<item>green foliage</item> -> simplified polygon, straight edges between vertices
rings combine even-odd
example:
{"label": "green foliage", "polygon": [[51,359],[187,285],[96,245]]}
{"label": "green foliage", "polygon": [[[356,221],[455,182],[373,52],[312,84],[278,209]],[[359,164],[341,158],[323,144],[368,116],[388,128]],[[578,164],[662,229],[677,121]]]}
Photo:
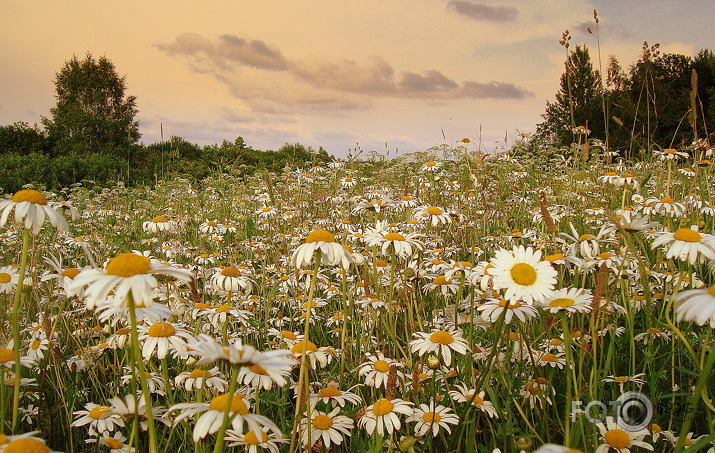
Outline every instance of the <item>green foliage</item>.
{"label": "green foliage", "polygon": [[602,84],[599,72],[594,70],[586,46],[578,46],[570,53],[566,62],[566,71],[561,77],[561,85],[553,103],[548,102],[542,123],[538,125],[536,138],[541,142],[550,142],[559,145],[568,145],[580,139],[571,134],[570,110],[573,105],[574,125],[587,127],[591,131],[589,138],[607,142],[610,150],[623,150],[634,155],[637,151],[690,145],[694,138],[708,138],[715,124],[715,56],[711,50],[703,50],[694,58],[678,54],[661,54],[658,44],[650,46],[645,42],[640,59],[626,71],[622,69],[617,59],[611,55],[606,71],[606,86]]}
{"label": "green foliage", "polygon": [[137,142],[140,136],[137,122],[133,120],[137,113],[136,100],[134,96],[125,97],[126,83],[125,78],[118,75],[113,63],[106,57],[100,57],[97,61],[89,52],[84,59],[80,60],[75,56],[66,62],[60,72],[56,74],[55,84],[57,103],[50,111],[53,118],[42,118],[50,138],[57,143],[53,149],[55,155],[73,154],[86,155],[92,153],[112,153],[120,149],[125,149]]}
{"label": "green foliage", "polygon": [[45,154],[49,152],[51,148],[51,143],[45,133],[36,125],[32,128],[28,123],[22,122],[16,122],[10,125],[0,126],[0,154],[13,153],[36,153]]}

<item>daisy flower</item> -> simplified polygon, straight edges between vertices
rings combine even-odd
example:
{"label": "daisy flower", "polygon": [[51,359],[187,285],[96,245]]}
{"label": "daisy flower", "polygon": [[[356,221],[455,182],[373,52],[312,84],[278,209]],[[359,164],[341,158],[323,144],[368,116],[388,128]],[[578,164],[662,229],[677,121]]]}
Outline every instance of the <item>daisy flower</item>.
{"label": "daisy flower", "polygon": [[19,271],[12,266],[4,266],[0,268],[0,294],[7,294],[14,293],[18,282],[19,276]]}
{"label": "daisy flower", "polygon": [[646,374],[645,373],[641,373],[631,376],[620,376],[610,375],[600,381],[603,382],[609,382],[618,383],[621,393],[625,392],[624,391],[624,385],[629,382],[632,382],[640,386],[645,384],[645,381],[640,378]]}
{"label": "daisy flower", "polygon": [[315,406],[319,401],[326,404],[330,404],[334,407],[340,406],[341,408],[345,406],[347,402],[354,404],[359,404],[362,402],[362,398],[358,395],[349,391],[342,391],[337,387],[337,383],[332,383],[335,385],[329,385],[323,388],[316,394],[311,394],[310,399],[312,405]]}
{"label": "daisy flower", "polygon": [[506,311],[504,315],[504,323],[508,324],[512,321],[514,317],[518,318],[521,322],[525,322],[529,318],[537,317],[537,311],[535,307],[530,305],[524,305],[518,301],[511,302],[506,299],[492,299],[476,308],[482,312],[482,318],[493,323],[497,321],[502,315]]}
{"label": "daisy flower", "polygon": [[568,447],[556,444],[544,444],[532,453],[583,453],[582,451]]}
{"label": "daisy flower", "polygon": [[[363,377],[366,385],[377,388],[387,385],[388,374],[392,366],[399,367],[405,366],[402,363],[386,357],[380,352],[373,354],[366,355],[366,361],[361,364],[358,368],[358,375]],[[397,378],[401,381],[404,377],[403,373],[397,369]]]}
{"label": "daisy flower", "polygon": [[50,450],[46,445],[44,440],[34,436],[40,431],[34,431],[26,433],[12,436],[0,435],[0,441],[4,440],[8,443],[0,444],[0,452],[7,453],[61,453],[54,450]]}
{"label": "daisy flower", "polygon": [[211,277],[210,282],[213,288],[227,292],[249,294],[252,290],[252,280],[246,276],[236,267],[226,267]]}
{"label": "daisy flower", "polygon": [[75,278],[69,289],[73,290],[86,286],[85,299],[88,309],[92,309],[100,302],[104,301],[110,292],[114,290],[114,301],[116,307],[125,306],[129,295],[131,295],[136,305],[147,307],[152,304],[153,292],[158,283],[156,279],[152,274],[163,274],[181,280],[189,280],[193,277],[190,271],[155,262],[144,256],[131,253],[121,253],[109,261],[104,269],[91,269],[80,272]]}
{"label": "daisy flower", "polygon": [[78,427],[88,425],[88,432],[90,436],[93,436],[107,432],[111,432],[118,428],[124,426],[124,422],[121,417],[113,413],[109,407],[91,403],[85,404],[85,410],[75,411],[73,414],[80,417],[71,423],[71,427]]}
{"label": "daisy flower", "polygon": [[607,417],[605,426],[602,422],[597,423],[603,443],[598,446],[594,453],[605,453],[613,449],[621,453],[630,453],[630,448],[635,446],[643,448],[647,450],[653,450],[653,446],[648,443],[643,441],[643,438],[649,434],[648,429],[642,429],[638,431],[626,431],[620,427],[613,417]]}
{"label": "daisy flower", "polygon": [[415,408],[413,414],[405,420],[408,422],[416,421],[415,432],[417,436],[424,436],[427,432],[432,431],[433,438],[437,436],[441,430],[445,430],[451,435],[451,429],[449,425],[455,425],[459,423],[459,417],[453,413],[451,408],[440,405],[435,405],[435,401],[431,401],[429,405],[425,404],[421,404],[418,408]]}
{"label": "daisy flower", "polygon": [[322,229],[318,229],[310,233],[307,237],[305,243],[298,247],[294,252],[291,258],[291,261],[294,267],[300,268],[309,266],[316,251],[321,252],[321,264],[331,266],[340,264],[346,253],[346,249],[336,242],[332,233]]}
{"label": "daisy flower", "polygon": [[337,407],[329,413],[316,410],[310,411],[310,427],[308,427],[308,421],[304,417],[300,422],[299,427],[302,443],[304,447],[311,447],[320,439],[324,448],[330,449],[331,445],[341,445],[345,436],[351,436],[350,432],[354,427],[354,422],[351,418],[338,414],[341,408]]}
{"label": "daisy flower", "polygon": [[445,365],[450,366],[453,352],[460,354],[466,354],[470,351],[468,343],[462,336],[461,331],[455,329],[450,331],[442,330],[436,330],[430,333],[421,332],[417,332],[412,335],[418,337],[410,342],[410,348],[412,352],[416,353],[420,356],[437,351],[442,357]]}
{"label": "daisy flower", "polygon": [[679,292],[674,298],[675,304],[675,313],[676,321],[692,321],[701,326],[709,322],[711,328],[715,329],[715,284],[707,289],[697,289]]}
{"label": "daisy flower", "polygon": [[420,172],[435,172],[439,170],[442,166],[442,162],[436,161],[428,161],[420,168]]}
{"label": "daisy flower", "polygon": [[279,443],[287,442],[280,432],[275,432],[263,427],[259,430],[250,430],[245,433],[231,429],[226,430],[225,438],[228,447],[239,446],[244,446],[247,453],[258,453],[262,450],[267,450],[271,453],[280,453]]}
{"label": "daisy flower", "polygon": [[104,433],[98,438],[91,438],[84,441],[87,443],[97,443],[102,444],[108,447],[110,453],[133,453],[137,450],[124,443],[128,440],[122,433],[116,432],[118,433]]}
{"label": "daisy flower", "polygon": [[201,388],[213,389],[219,392],[226,392],[228,387],[228,383],[222,376],[217,366],[208,370],[197,368],[191,371],[185,371],[176,376],[175,383],[177,387],[183,387],[188,391],[197,390]]}
{"label": "daisy flower", "polygon": [[322,347],[318,348],[315,344],[308,340],[301,340],[293,345],[290,350],[296,360],[300,361],[304,350],[310,362],[310,365],[314,370],[318,364],[322,368],[326,367],[332,360],[337,353],[333,348],[327,347]]}
{"label": "daisy flower", "polygon": [[442,207],[434,206],[422,206],[415,209],[412,216],[415,220],[422,221],[429,223],[433,226],[444,225],[451,223],[452,220],[448,212],[445,212]]}
{"label": "daisy flower", "polygon": [[555,354],[551,353],[546,353],[539,358],[538,364],[542,366],[551,366],[552,368],[556,368],[563,369],[565,365],[565,358],[563,353],[559,353]]}
{"label": "daisy flower", "polygon": [[59,231],[67,231],[68,227],[67,223],[63,216],[57,211],[48,205],[46,198],[41,192],[33,189],[22,189],[14,194],[10,200],[0,200],[0,227],[3,227],[7,221],[10,214],[14,208],[15,214],[14,219],[16,223],[21,225],[29,230],[36,235],[39,231],[46,220]]}
{"label": "daisy flower", "polygon": [[187,351],[187,342],[195,340],[189,331],[179,325],[163,321],[159,321],[150,326],[142,325],[138,326],[140,344],[143,343],[142,351],[142,355],[147,362],[154,354],[159,359],[165,358],[170,349],[177,356],[183,356]]}
{"label": "daisy flower", "polygon": [[569,313],[586,313],[591,311],[591,305],[593,297],[588,289],[572,288],[566,288],[555,290],[552,294],[538,305],[551,313],[556,313],[561,311],[565,311]]}
{"label": "daisy flower", "polygon": [[477,408],[483,411],[492,418],[499,418],[498,414],[493,404],[490,402],[484,399],[486,392],[482,391],[477,394],[475,389],[469,389],[463,382],[455,385],[456,390],[449,391],[448,394],[453,400],[459,403],[468,403]]}
{"label": "daisy flower", "polygon": [[490,263],[495,267],[490,272],[494,277],[493,283],[496,290],[506,289],[505,298],[511,301],[522,300],[527,303],[532,303],[550,296],[556,282],[557,272],[549,262],[540,260],[542,251],[535,251],[530,247],[518,246],[511,251],[503,249],[498,250]]}
{"label": "daisy flower", "polygon": [[669,245],[665,258],[677,258],[683,261],[687,261],[691,264],[695,264],[698,260],[702,263],[709,259],[711,260],[715,258],[715,236],[710,234],[700,233],[697,226],[694,225],[689,228],[680,228],[673,233],[668,232],[660,233],[653,242],[650,248],[654,249],[662,245]]}
{"label": "daisy flower", "polygon": [[422,250],[424,246],[418,239],[421,235],[417,233],[405,233],[394,231],[389,232],[373,230],[371,229],[365,236],[365,240],[368,246],[377,246],[382,250],[383,254],[388,255],[393,251],[397,257],[404,258],[409,258],[418,251]]}
{"label": "daisy flower", "polygon": [[405,401],[399,398],[390,400],[384,398],[377,401],[372,405],[367,407],[364,414],[358,421],[358,425],[363,428],[371,435],[376,431],[379,436],[384,436],[400,429],[401,425],[399,418],[399,414],[410,416],[413,412],[413,403]]}
{"label": "daisy flower", "polygon": [[163,216],[156,216],[150,220],[143,222],[142,227],[145,232],[152,234],[171,232],[175,231],[177,227],[177,223],[174,221],[172,221]]}

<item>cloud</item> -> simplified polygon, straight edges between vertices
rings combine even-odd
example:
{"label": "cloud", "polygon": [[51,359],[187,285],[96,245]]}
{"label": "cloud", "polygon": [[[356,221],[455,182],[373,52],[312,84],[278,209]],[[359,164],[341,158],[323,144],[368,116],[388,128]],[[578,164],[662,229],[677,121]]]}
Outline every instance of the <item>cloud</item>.
{"label": "cloud", "polygon": [[453,0],[448,3],[447,7],[453,10],[463,16],[476,20],[494,22],[511,22],[515,21],[518,15],[518,11],[515,7],[499,6],[494,6],[462,0]]}
{"label": "cloud", "polygon": [[247,39],[241,38],[235,35],[223,35],[218,38],[218,42],[214,43],[202,36],[195,33],[184,33],[177,36],[173,42],[168,44],[157,44],[158,48],[171,56],[190,56],[202,59],[209,59],[216,67],[225,68],[228,63],[235,63],[261,69],[278,71],[287,69],[287,61],[279,50],[271,47],[261,40]]}
{"label": "cloud", "polygon": [[372,99],[386,97],[412,99],[437,100],[468,98],[522,99],[532,94],[512,83],[493,81],[488,82],[466,81],[459,83],[436,69],[429,69],[419,72],[405,71],[397,73],[390,63],[380,56],[372,55],[362,62],[347,59],[332,61],[313,57],[301,60],[286,58],[279,49],[260,40],[239,37],[234,35],[223,35],[214,40],[192,33],[182,33],[172,43],[156,45],[161,51],[172,57],[189,57],[188,66],[196,72],[209,74],[228,87],[230,94],[244,101],[256,113],[283,115],[296,111],[311,112],[329,111],[333,112],[372,108]]}

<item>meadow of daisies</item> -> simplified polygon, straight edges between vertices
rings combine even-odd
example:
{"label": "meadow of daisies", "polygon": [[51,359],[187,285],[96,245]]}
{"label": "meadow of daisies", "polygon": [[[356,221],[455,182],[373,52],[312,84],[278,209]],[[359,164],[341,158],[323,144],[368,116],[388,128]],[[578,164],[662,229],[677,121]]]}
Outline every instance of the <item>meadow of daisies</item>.
{"label": "meadow of daisies", "polygon": [[[663,149],[632,163],[593,150],[587,161],[567,150],[526,156],[507,151],[484,155],[466,138],[455,149],[437,149],[388,161],[350,161],[239,178],[224,173],[197,183],[177,178],[149,188],[115,186],[102,190],[80,185],[52,193],[29,187],[0,200],[0,452],[330,452],[493,452],[713,451],[715,420],[713,364],[715,360],[715,253],[712,149],[700,142],[686,149]],[[612,403],[630,392],[640,392],[642,405],[622,411]]]}

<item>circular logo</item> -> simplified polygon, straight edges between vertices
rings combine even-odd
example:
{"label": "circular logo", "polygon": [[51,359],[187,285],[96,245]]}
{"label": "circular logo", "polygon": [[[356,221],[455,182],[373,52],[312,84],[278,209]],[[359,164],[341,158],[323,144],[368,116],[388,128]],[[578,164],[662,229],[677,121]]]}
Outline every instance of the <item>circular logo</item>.
{"label": "circular logo", "polygon": [[630,391],[623,394],[616,400],[614,416],[618,425],[626,431],[639,431],[644,428],[651,422],[653,415],[653,407],[651,401],[645,394],[635,391]]}

